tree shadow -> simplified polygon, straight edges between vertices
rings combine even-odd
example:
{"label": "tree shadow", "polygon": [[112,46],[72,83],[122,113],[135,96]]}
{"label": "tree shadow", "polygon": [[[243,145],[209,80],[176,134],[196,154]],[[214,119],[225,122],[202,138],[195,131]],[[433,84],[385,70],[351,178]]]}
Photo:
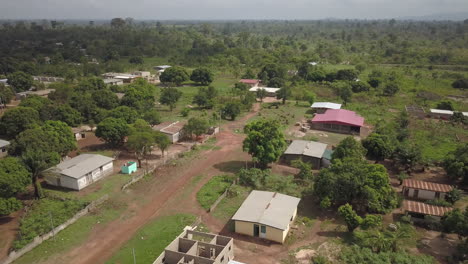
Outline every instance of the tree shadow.
{"label": "tree shadow", "polygon": [[0,216],[0,225],[6,224],[15,219],[15,217],[7,216]]}
{"label": "tree shadow", "polygon": [[245,168],[251,168],[253,167],[253,163],[249,161],[229,161],[227,162],[222,162],[214,165],[215,168],[223,172],[230,173],[238,173],[240,169]]}

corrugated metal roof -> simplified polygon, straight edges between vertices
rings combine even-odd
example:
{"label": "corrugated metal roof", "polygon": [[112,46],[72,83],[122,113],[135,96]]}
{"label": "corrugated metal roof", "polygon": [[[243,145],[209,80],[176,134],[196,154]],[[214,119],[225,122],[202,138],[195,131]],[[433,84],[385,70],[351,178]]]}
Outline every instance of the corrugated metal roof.
{"label": "corrugated metal roof", "polygon": [[454,208],[431,205],[425,203],[414,201],[408,200],[404,200],[404,207],[406,211],[416,213],[427,215],[438,216],[442,216],[446,213],[451,211]]}
{"label": "corrugated metal roof", "polygon": [[340,104],[328,102],[316,102],[312,104],[311,108],[319,108],[336,109],[341,109],[341,107],[342,105]]}
{"label": "corrugated metal roof", "polygon": [[0,148],[2,148],[6,146],[10,145],[10,142],[5,140],[0,139]]}
{"label": "corrugated metal roof", "polygon": [[342,124],[362,127],[364,124],[364,118],[356,114],[355,112],[347,110],[341,109],[329,109],[323,114],[316,114],[314,118],[312,120],[313,123],[323,123]]}
{"label": "corrugated metal roof", "polygon": [[231,220],[243,221],[257,223],[283,230],[287,229],[291,219],[299,203],[300,199],[298,198],[278,193],[253,190],[237,211]]}
{"label": "corrugated metal roof", "polygon": [[51,169],[51,170],[56,172],[76,179],[80,178],[98,168],[113,161],[114,159],[106,156],[95,154],[83,154],[66,161],[62,162],[55,167]]}
{"label": "corrugated metal roof", "polygon": [[403,187],[412,188],[412,189],[427,190],[437,192],[444,192],[442,193],[450,192],[453,188],[451,185],[435,183],[431,182],[417,180],[409,179],[404,179],[403,182]]}
{"label": "corrugated metal roof", "polygon": [[312,141],[298,140],[294,140],[289,146],[287,149],[284,154],[302,155],[312,157],[318,158],[322,158],[327,147],[327,145],[322,143]]}

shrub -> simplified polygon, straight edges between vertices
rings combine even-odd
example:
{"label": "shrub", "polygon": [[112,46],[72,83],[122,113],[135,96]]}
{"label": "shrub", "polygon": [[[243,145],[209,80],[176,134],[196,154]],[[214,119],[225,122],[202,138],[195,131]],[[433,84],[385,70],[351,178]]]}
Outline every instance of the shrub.
{"label": "shrub", "polygon": [[219,176],[216,176],[211,179],[197,192],[197,200],[204,209],[209,209],[213,204],[232,184],[233,180],[233,176],[227,175],[223,175]]}
{"label": "shrub", "polygon": [[447,207],[451,207],[452,205],[451,203],[445,200],[441,199],[433,199],[435,200],[430,200],[426,201],[426,203],[431,205]]}

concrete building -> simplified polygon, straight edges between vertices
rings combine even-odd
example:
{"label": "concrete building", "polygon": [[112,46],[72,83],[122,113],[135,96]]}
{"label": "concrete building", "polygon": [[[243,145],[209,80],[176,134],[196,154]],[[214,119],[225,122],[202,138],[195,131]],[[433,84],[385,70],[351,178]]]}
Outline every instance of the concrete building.
{"label": "concrete building", "polygon": [[238,82],[243,83],[249,85],[251,87],[255,87],[260,86],[258,85],[262,82],[260,80],[254,79],[242,79]]}
{"label": "concrete building", "polygon": [[0,139],[0,158],[2,158],[8,155],[8,147],[10,144],[10,142],[5,140]]}
{"label": "concrete building", "polygon": [[168,136],[172,143],[175,143],[181,140],[184,136],[183,129],[185,125],[185,123],[177,121],[175,122],[164,122],[160,124],[153,127],[153,130],[162,132]]}
{"label": "concrete building", "polygon": [[27,91],[16,93],[16,100],[21,100],[29,96],[33,95],[42,96],[40,97],[45,97],[47,98],[50,93],[55,91],[55,89],[43,89],[45,90],[31,91]]}
{"label": "concrete building", "polygon": [[159,72],[157,73],[161,73],[160,74],[164,72],[166,69],[171,68],[171,66],[167,65],[159,65],[161,66],[156,66],[153,68]]}
{"label": "concrete building", "polygon": [[451,185],[434,183],[432,182],[422,181],[410,179],[405,179],[402,184],[403,190],[402,190],[404,197],[416,199],[427,200],[440,199],[444,199],[446,194],[452,190],[453,188]]}
{"label": "concrete building", "polygon": [[311,164],[313,169],[319,169],[323,166],[327,167],[330,163],[331,157],[331,150],[327,150],[327,144],[312,141],[298,140],[294,140],[289,146],[283,155],[283,161],[289,164],[294,160],[300,159],[303,161]]}
{"label": "concrete building", "polygon": [[[436,109],[430,109],[430,111],[429,115],[433,118],[445,120],[448,120],[453,116],[454,112],[455,111]],[[468,112],[462,112],[462,114],[466,117],[468,117]]]}
{"label": "concrete building", "polygon": [[426,114],[423,108],[417,105],[407,105],[406,104],[405,109],[408,113],[421,119],[425,118]]}
{"label": "concrete building", "polygon": [[122,85],[124,84],[123,80],[119,79],[115,79],[111,78],[112,79],[105,79],[103,80],[106,85]]}
{"label": "concrete building", "polygon": [[139,78],[139,76],[133,74],[125,73],[116,73],[111,72],[103,74],[102,73],[102,77],[105,79],[115,79],[120,80],[124,83],[132,83],[137,78]]}
{"label": "concrete building", "polygon": [[403,203],[404,212],[411,216],[412,221],[424,221],[426,216],[430,216],[439,221],[444,214],[453,210],[453,208],[449,207],[445,207],[426,204],[426,203],[408,200],[404,200]]}
{"label": "concrete building", "polygon": [[181,234],[165,248],[164,252],[152,263],[155,264],[181,264],[185,263],[190,264],[230,264],[234,257],[234,244],[232,238],[218,235],[193,231],[192,227],[186,227],[183,233]]}
{"label": "concrete building", "polygon": [[276,88],[264,87],[260,87],[256,86],[249,89],[250,92],[255,92],[255,93],[259,90],[265,90],[266,92],[266,96],[269,97],[276,97],[276,93],[282,88]]}
{"label": "concrete building", "polygon": [[280,243],[284,243],[286,237],[290,229],[290,225],[294,220],[297,214],[297,209],[300,199],[295,197],[290,196],[274,192],[262,191],[252,191],[232,218],[235,224],[235,232],[246,235],[262,238]]}
{"label": "concrete building", "polygon": [[312,128],[315,129],[328,131],[340,133],[353,134],[360,134],[360,130],[364,123],[364,118],[358,115],[352,111],[341,109],[328,109],[325,113],[321,114],[316,114],[312,120]]}
{"label": "concrete building", "polygon": [[83,154],[73,158],[62,162],[56,166],[47,170],[43,174],[48,184],[76,190],[80,190],[99,180],[113,172],[113,158],[95,154]]}
{"label": "concrete building", "polygon": [[76,140],[78,141],[83,139],[86,138],[86,130],[80,127],[75,127],[77,128],[71,128],[72,131],[74,135]]}
{"label": "concrete building", "polygon": [[328,102],[314,102],[311,107],[315,112],[315,113],[322,114],[326,112],[327,110],[332,109],[336,109],[334,110],[341,109],[342,104],[340,104]]}

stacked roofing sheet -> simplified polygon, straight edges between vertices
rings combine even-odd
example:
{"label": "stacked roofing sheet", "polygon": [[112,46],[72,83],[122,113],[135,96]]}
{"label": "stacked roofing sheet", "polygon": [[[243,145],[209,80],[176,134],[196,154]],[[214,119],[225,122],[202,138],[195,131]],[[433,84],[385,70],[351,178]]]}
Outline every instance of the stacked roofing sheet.
{"label": "stacked roofing sheet", "polygon": [[444,193],[449,192],[454,188],[451,185],[435,183],[431,182],[416,180],[410,179],[407,179],[403,180],[403,187],[412,188],[412,189],[427,190],[436,192],[440,192]]}
{"label": "stacked roofing sheet", "polygon": [[408,200],[404,200],[404,207],[407,212],[411,212],[420,214],[436,216],[442,216],[446,213],[451,211],[454,208],[431,205],[425,203],[414,201]]}

